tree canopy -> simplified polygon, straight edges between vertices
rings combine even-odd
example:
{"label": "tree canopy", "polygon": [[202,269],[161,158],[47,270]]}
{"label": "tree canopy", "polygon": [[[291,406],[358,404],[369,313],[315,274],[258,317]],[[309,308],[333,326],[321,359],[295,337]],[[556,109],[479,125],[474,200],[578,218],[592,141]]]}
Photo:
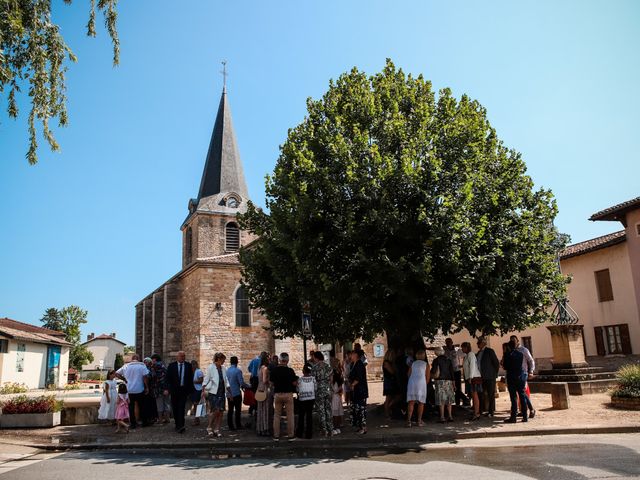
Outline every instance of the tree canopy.
{"label": "tree canopy", "polygon": [[93,354],[81,343],[81,325],[86,324],[87,311],[75,305],[71,305],[60,310],[53,308],[48,308],[41,320],[44,328],[65,332],[65,340],[71,343],[69,362],[69,366],[79,370],[84,365],[88,364],[94,360]]}
{"label": "tree canopy", "polygon": [[[25,87],[32,103],[28,119],[29,147],[26,156],[30,164],[37,164],[37,151],[38,147],[36,122],[40,122],[41,132],[53,151],[60,149],[49,126],[50,119],[57,119],[59,126],[66,126],[68,121],[66,106],[66,79],[67,61],[75,62],[76,58],[60,32],[60,28],[52,19],[51,0],[0,0],[0,93],[7,93],[7,112],[10,117],[17,118],[19,112],[16,95]],[[113,65],[119,64],[119,41],[116,28],[117,14],[116,5],[118,0],[90,0],[87,28],[87,35],[96,37],[96,9],[104,13],[105,26],[113,42]],[[73,0],[64,0],[64,4],[71,4]]]}
{"label": "tree canopy", "polygon": [[307,117],[288,133],[272,176],[266,178],[267,213],[250,204],[247,213],[239,217],[243,227],[261,238],[241,252],[245,283],[253,306],[264,311],[277,335],[300,335],[302,303],[310,304],[316,341],[370,339],[381,331],[406,341],[466,329],[473,334],[491,334],[521,329],[547,319],[549,303],[564,292],[565,282],[556,265],[557,236],[553,223],[557,210],[551,191],[535,188],[520,153],[505,146],[491,126],[483,106],[464,94],[458,101],[446,87],[436,95],[429,81],[406,74],[388,59],[383,71],[370,77],[354,68],[331,83],[322,99],[307,101]]}

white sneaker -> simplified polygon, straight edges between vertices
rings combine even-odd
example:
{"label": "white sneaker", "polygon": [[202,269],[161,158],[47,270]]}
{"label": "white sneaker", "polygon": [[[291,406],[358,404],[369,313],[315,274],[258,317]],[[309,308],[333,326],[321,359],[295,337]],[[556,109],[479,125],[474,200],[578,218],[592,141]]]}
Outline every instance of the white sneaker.
{"label": "white sneaker", "polygon": [[336,435],[341,433],[340,429],[334,429],[332,432],[333,435]]}

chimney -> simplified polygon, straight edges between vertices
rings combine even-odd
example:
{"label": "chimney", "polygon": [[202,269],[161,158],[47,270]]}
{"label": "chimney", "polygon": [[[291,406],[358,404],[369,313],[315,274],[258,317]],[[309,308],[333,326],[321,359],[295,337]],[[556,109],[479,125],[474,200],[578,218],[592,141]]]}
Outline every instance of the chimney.
{"label": "chimney", "polygon": [[95,335],[93,332],[91,333],[87,336],[87,341],[88,341],[92,340],[95,336]]}
{"label": "chimney", "polygon": [[115,333],[111,333],[111,337],[114,338],[116,338],[116,333],[114,332]]}

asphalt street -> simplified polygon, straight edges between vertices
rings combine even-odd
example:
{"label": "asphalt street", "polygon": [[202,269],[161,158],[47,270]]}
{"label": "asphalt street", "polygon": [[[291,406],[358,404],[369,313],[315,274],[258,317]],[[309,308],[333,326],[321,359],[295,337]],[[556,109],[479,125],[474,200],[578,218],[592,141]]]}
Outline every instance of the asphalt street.
{"label": "asphalt street", "polygon": [[445,479],[449,478],[498,479],[555,479],[559,480],[640,478],[640,438],[640,434],[574,435],[475,439],[446,444],[427,444],[420,448],[397,445],[390,452],[386,450],[322,452],[301,450],[299,446],[280,446],[253,454],[243,453],[231,458],[208,451],[191,452],[187,451],[76,451],[64,453],[41,452],[23,447],[4,445],[0,446],[0,480],[68,480],[72,478],[90,478],[94,480],[137,480],[149,478],[178,480],[196,478],[246,480],[267,479],[341,480],[345,479],[370,480],[406,480],[432,478]]}

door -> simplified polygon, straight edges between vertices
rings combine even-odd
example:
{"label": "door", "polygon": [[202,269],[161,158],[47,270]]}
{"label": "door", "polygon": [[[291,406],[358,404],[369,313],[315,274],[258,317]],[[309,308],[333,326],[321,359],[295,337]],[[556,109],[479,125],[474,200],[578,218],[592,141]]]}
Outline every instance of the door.
{"label": "door", "polygon": [[61,347],[56,345],[49,345],[47,353],[47,366],[46,375],[45,386],[54,385],[57,387],[58,385],[60,373],[60,367]]}

